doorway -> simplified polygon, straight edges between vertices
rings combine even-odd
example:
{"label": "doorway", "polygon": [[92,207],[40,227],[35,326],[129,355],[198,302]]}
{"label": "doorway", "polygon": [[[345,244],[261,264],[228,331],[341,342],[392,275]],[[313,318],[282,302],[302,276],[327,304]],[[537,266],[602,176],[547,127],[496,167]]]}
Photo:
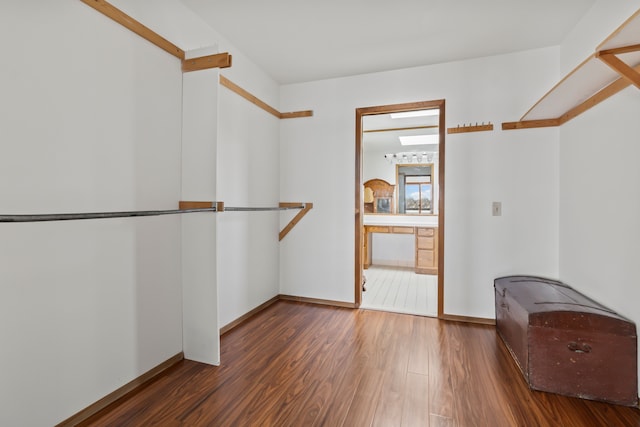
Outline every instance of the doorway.
{"label": "doorway", "polygon": [[[362,307],[364,270],[372,267],[372,246],[377,233],[414,243],[413,265],[399,266],[404,270],[413,270],[417,273],[435,276],[437,296],[431,296],[438,317],[442,317],[444,304],[444,224],[445,100],[436,100],[410,103],[360,108],[356,109],[355,208],[355,306]],[[372,176],[368,162],[365,166],[365,150],[368,158],[374,158],[373,162],[390,164],[394,172],[375,172],[378,176]],[[416,193],[409,192],[417,185],[420,191]],[[372,151],[377,152],[376,157],[370,157]]]}

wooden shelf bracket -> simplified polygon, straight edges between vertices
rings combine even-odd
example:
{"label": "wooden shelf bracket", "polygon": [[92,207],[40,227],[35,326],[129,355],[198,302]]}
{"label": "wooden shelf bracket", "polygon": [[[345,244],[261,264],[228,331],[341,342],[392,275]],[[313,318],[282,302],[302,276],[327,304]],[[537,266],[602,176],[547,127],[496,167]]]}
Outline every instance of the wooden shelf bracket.
{"label": "wooden shelf bracket", "polygon": [[596,53],[596,57],[598,58],[627,80],[638,88],[640,89],[640,73],[629,65],[620,59],[617,54],[640,51],[640,44],[629,46],[622,48],[606,50],[603,50]]}
{"label": "wooden shelf bracket", "polygon": [[313,207],[313,203],[299,203],[281,202],[279,205],[280,207],[285,208],[297,207],[303,205],[304,207],[296,215],[283,229],[279,234],[279,240],[282,241],[283,239],[293,228]]}
{"label": "wooden shelf bracket", "polygon": [[219,201],[215,202],[211,201],[179,201],[179,210],[209,209],[216,208],[211,211],[215,213],[222,212],[246,212],[269,211],[280,211],[297,209],[301,209],[290,222],[279,232],[279,240],[280,242],[313,207],[313,203],[293,202],[281,202],[278,207],[226,207],[224,203]]}

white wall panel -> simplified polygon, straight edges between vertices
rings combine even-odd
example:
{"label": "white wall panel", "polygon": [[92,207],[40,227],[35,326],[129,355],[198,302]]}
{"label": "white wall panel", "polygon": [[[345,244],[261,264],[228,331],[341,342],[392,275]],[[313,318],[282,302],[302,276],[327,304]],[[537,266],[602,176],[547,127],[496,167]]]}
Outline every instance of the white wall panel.
{"label": "white wall panel", "polygon": [[[281,290],[286,294],[350,302],[354,301],[354,207],[355,109],[361,107],[440,99],[446,99],[446,121],[448,127],[476,121],[494,122],[496,131],[447,136],[446,169],[445,260],[445,313],[490,318],[494,316],[493,278],[513,272],[557,276],[558,234],[558,129],[502,132],[500,128],[501,121],[515,120],[529,108],[545,87],[558,78],[559,48],[549,48],[501,56],[345,78],[284,86],[281,92],[282,108],[288,110],[313,109],[313,117],[282,122],[281,131],[281,197],[314,202],[314,214],[305,218],[281,246]],[[491,201],[502,201],[503,217],[491,217]]]}
{"label": "white wall panel", "polygon": [[[183,313],[183,343],[185,358],[215,365],[220,363],[218,303],[217,256],[216,246],[218,213],[196,213],[182,216],[182,291]],[[216,178],[218,115],[218,86],[219,72],[217,68],[183,74],[182,176],[182,201],[217,201],[216,186]]]}
{"label": "white wall panel", "polygon": [[598,0],[590,9],[564,40],[561,46],[561,70],[564,74],[568,73],[595,52],[596,47],[608,37],[625,21],[640,8],[640,1],[614,0],[602,1]]}
{"label": "white wall panel", "polygon": [[[256,106],[225,87],[220,87],[220,127],[218,141],[218,196],[227,206],[244,207],[260,207],[279,206],[279,119]],[[224,326],[279,294],[279,244],[278,239],[280,214],[276,212],[226,212],[218,215],[218,256],[220,307],[220,325]]]}
{"label": "white wall panel", "polygon": [[[0,3],[0,36],[4,41],[0,64],[0,212],[5,213],[42,213],[174,209],[180,194],[181,71],[179,61],[79,1],[8,1]],[[181,351],[180,220],[175,216],[160,217],[0,225],[0,375],[0,425],[40,426],[56,424]]]}
{"label": "white wall panel", "polygon": [[[639,135],[640,89],[631,86],[562,126],[560,136],[560,277],[564,281],[592,298],[640,324],[638,274],[637,259],[640,252],[640,225],[637,214],[640,209],[640,198],[637,184],[640,180],[640,172],[637,166],[640,155]],[[637,2],[599,1],[593,7],[594,12],[585,17],[562,48],[563,56],[570,58],[573,52],[593,48],[603,40],[593,40],[592,33],[608,35],[631,15],[639,7]],[[632,11],[630,3],[635,3]]]}

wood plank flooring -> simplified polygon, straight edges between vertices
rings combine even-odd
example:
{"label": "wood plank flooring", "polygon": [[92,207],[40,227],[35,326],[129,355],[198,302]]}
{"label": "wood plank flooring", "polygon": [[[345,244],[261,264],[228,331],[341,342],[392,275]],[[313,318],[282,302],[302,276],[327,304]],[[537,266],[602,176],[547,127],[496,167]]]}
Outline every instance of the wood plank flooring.
{"label": "wood plank flooring", "polygon": [[492,326],[448,322],[426,317],[369,310],[357,310],[285,301],[280,301],[222,336],[222,362],[219,368],[185,360],[138,392],[115,404],[84,424],[92,426],[427,426],[482,427],[543,426],[640,426],[640,410],[529,390],[516,366]]}

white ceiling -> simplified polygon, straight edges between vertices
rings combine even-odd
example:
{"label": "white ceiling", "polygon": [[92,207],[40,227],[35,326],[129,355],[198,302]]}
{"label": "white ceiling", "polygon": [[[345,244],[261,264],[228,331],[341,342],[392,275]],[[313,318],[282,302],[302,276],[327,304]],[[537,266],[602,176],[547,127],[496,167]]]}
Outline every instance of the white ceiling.
{"label": "white ceiling", "polygon": [[596,0],[301,0],[180,0],[281,84],[310,81],[454,61],[549,46],[558,45]]}

